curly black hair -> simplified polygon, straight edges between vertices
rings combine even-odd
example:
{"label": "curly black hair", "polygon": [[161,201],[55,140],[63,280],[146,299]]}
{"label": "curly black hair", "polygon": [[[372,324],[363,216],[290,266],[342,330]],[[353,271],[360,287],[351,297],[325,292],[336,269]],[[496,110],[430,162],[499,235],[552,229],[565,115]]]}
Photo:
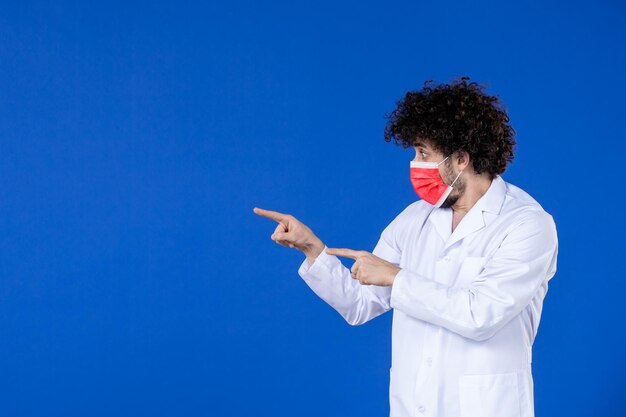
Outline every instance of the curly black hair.
{"label": "curly black hair", "polygon": [[513,160],[513,149],[516,144],[515,131],[509,124],[509,118],[497,96],[489,96],[483,92],[483,86],[473,82],[467,83],[468,77],[464,76],[454,80],[449,84],[442,84],[432,87],[433,80],[427,80],[420,91],[408,91],[403,100],[398,100],[396,110],[384,115],[388,120],[384,130],[384,138],[388,143],[392,139],[404,148],[409,148],[423,140],[445,156],[463,150],[468,152],[475,172],[479,174],[486,172],[492,179],[505,171],[507,164]]}

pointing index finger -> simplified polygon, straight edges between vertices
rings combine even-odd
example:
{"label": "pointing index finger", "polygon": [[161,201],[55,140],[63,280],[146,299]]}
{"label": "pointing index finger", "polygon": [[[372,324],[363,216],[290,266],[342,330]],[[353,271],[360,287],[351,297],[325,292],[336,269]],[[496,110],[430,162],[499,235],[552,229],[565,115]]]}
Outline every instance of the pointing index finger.
{"label": "pointing index finger", "polygon": [[263,217],[264,217],[280,222],[285,219],[285,215],[281,213],[275,211],[267,210],[256,207],[254,207],[253,211],[257,214]]}
{"label": "pointing index finger", "polygon": [[356,260],[360,254],[359,255],[359,251],[354,250],[346,248],[327,248],[326,251],[327,254],[350,258]]}

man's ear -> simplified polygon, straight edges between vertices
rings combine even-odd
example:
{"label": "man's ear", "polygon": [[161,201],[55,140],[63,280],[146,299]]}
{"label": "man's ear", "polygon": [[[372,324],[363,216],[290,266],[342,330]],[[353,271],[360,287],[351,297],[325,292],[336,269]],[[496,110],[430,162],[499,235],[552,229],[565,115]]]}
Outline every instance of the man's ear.
{"label": "man's ear", "polygon": [[464,150],[460,150],[456,152],[457,165],[458,164],[460,169],[465,169],[470,163],[470,156],[468,152]]}

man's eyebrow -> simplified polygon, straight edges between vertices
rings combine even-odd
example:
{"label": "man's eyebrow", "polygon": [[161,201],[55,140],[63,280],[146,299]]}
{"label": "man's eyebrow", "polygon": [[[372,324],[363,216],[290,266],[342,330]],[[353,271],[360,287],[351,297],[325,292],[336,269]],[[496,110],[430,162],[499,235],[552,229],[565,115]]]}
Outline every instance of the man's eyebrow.
{"label": "man's eyebrow", "polygon": [[420,147],[424,148],[428,150],[428,146],[427,146],[420,142],[418,142],[414,143],[414,146],[419,147]]}

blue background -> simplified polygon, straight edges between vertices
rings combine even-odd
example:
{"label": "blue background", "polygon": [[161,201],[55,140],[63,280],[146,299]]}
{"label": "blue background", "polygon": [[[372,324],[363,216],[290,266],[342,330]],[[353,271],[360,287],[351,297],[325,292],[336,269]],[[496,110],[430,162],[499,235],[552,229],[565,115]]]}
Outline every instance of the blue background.
{"label": "blue background", "polygon": [[620,2],[430,2],[185,2],[2,2],[0,13],[0,416],[320,416],[387,416],[392,313],[353,328],[308,288],[296,272],[304,256],[269,239],[276,223],[253,214],[253,206],[294,214],[330,246],[372,250],[383,228],[416,197],[408,180],[408,162],[415,154],[383,140],[384,116],[408,90],[419,89],[427,78],[443,83],[465,74],[504,101],[517,134],[516,157],[502,178],[528,191],[554,216],[560,239],[558,270],[551,284],[534,348],[535,399],[537,416],[617,416],[626,414],[625,377],[624,272],[623,156],[626,61],[626,9]]}

